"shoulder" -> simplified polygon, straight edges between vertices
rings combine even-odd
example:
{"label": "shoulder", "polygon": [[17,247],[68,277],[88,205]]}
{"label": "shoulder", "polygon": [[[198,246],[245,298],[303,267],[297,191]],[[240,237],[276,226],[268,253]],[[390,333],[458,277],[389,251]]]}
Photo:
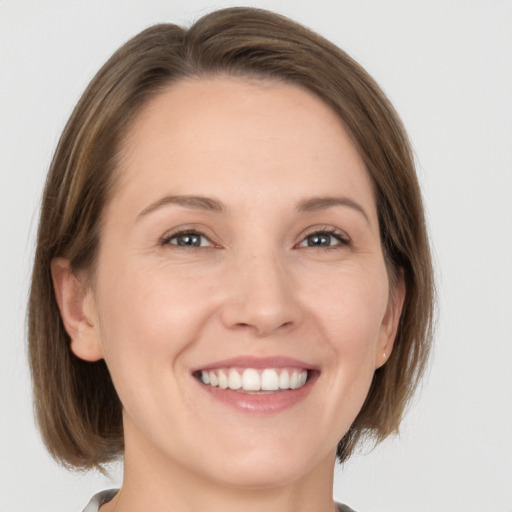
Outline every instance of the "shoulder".
{"label": "shoulder", "polygon": [[83,511],[84,512],[98,512],[100,506],[106,503],[112,499],[118,491],[118,489],[111,489],[100,492],[93,496],[93,497]]}
{"label": "shoulder", "polygon": [[354,510],[346,505],[336,503],[337,509],[338,512],[355,512]]}

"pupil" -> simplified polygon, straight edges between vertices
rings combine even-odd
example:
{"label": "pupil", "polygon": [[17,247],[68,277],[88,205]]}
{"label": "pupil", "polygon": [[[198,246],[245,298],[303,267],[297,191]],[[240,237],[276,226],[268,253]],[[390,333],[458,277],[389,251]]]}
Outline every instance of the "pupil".
{"label": "pupil", "polygon": [[199,247],[201,244],[201,240],[199,235],[193,234],[183,234],[185,235],[180,235],[177,240],[179,246],[188,247],[192,246],[195,247]]}
{"label": "pupil", "polygon": [[308,246],[329,246],[330,244],[330,235],[326,234],[313,234],[315,235],[310,235],[308,238]]}

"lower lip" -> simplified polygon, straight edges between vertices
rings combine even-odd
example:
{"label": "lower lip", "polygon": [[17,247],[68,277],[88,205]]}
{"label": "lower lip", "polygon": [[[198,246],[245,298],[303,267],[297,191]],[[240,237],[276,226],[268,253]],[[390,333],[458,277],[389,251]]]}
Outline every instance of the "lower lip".
{"label": "lower lip", "polygon": [[258,392],[252,393],[230,390],[232,389],[221,389],[217,387],[206,385],[197,380],[198,384],[214,399],[224,403],[243,413],[256,414],[271,414],[280,412],[292,407],[306,398],[310,391],[316,379],[312,376],[308,380],[305,385],[297,389],[271,392]]}

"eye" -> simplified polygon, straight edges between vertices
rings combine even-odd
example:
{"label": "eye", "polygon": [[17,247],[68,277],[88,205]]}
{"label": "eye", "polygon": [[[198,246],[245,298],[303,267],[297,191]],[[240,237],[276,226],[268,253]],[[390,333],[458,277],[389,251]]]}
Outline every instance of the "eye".
{"label": "eye", "polygon": [[349,241],[345,235],[335,230],[323,230],[314,232],[306,236],[303,241],[298,244],[298,247],[307,247],[330,248],[349,245]]}
{"label": "eye", "polygon": [[168,244],[186,248],[209,247],[213,246],[212,242],[203,234],[195,231],[182,231],[165,237],[162,241],[162,245]]}

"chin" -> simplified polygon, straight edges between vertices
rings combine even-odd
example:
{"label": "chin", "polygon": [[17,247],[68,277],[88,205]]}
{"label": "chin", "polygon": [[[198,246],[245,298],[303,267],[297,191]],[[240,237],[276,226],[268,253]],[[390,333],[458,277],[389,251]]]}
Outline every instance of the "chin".
{"label": "chin", "polygon": [[273,461],[260,461],[257,463],[248,462],[244,464],[236,463],[228,467],[216,468],[216,473],[220,478],[220,483],[226,486],[234,488],[259,490],[282,487],[292,484],[301,480],[305,475],[309,473],[311,468],[294,461],[294,457],[288,457],[284,460],[276,460],[275,456]]}
{"label": "chin", "polygon": [[[315,471],[316,467],[325,467],[325,460],[330,457],[334,466],[335,448],[323,458],[318,456],[319,449],[314,453],[310,450],[301,450],[300,445],[286,449],[272,445],[265,448],[261,447],[252,450],[241,448],[233,451],[227,456],[218,456],[210,457],[204,470],[208,474],[207,478],[228,487],[244,489],[266,489],[282,487],[299,482],[308,475]],[[217,462],[210,464],[212,460]]]}

